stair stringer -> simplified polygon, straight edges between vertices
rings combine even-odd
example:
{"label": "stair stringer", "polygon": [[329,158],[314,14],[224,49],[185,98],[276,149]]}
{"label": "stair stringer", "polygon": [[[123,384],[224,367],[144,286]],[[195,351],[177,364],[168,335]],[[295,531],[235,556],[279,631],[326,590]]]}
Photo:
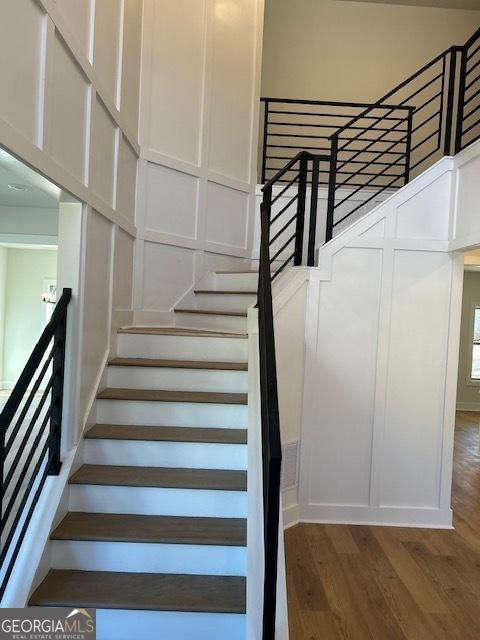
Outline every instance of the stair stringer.
{"label": "stair stringer", "polygon": [[319,267],[309,269],[305,318],[305,377],[301,433],[298,519],[302,521],[364,523],[451,528],[450,498],[456,382],[463,268],[462,256],[449,253],[456,193],[456,159],[444,158],[339,234],[319,251]]}

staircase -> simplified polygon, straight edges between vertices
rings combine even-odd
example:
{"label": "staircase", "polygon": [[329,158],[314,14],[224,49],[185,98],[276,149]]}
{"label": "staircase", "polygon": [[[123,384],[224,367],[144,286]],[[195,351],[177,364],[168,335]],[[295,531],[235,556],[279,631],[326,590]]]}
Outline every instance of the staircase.
{"label": "staircase", "polygon": [[257,273],[219,272],[210,274],[175,313],[176,327],[130,327],[119,330],[117,355],[108,362],[107,386],[97,394],[96,423],[85,434],[82,465],[70,476],[69,511],[51,533],[51,570],[30,597],[30,606],[96,607],[98,640],[135,640],[148,637],[172,640],[244,640],[246,632],[247,401],[247,358],[246,313],[255,296]]}

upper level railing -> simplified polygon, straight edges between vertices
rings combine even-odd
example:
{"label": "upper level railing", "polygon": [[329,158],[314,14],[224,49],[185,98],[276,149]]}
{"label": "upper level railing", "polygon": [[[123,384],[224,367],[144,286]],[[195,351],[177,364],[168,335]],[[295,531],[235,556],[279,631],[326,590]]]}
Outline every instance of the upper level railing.
{"label": "upper level railing", "polygon": [[[372,103],[354,102],[341,102],[262,97],[263,111],[263,123],[261,147],[261,180],[262,184],[273,178],[284,165],[302,151],[307,151],[313,154],[330,154],[330,137],[337,130],[370,107]],[[375,114],[370,116],[373,132],[379,135],[386,130],[382,124],[374,125]],[[328,166],[319,177],[319,185],[328,186]],[[386,122],[392,121],[396,123],[398,119],[396,113],[386,117]],[[408,108],[399,110],[402,116],[407,116]],[[351,172],[343,171],[343,177],[350,176]],[[377,163],[381,169],[382,163]],[[385,105],[386,110],[390,105]],[[286,175],[284,180],[290,176]]]}
{"label": "upper level railing", "polygon": [[[288,183],[294,179],[293,165],[284,170],[301,151],[329,156],[329,166],[322,162],[317,180],[313,167],[309,170],[307,181],[318,192],[318,187],[326,187],[327,196],[325,241],[330,240],[338,228],[354,215],[366,212],[381,196],[401,187],[445,155],[452,155],[480,138],[480,29],[462,46],[452,46],[429,62],[373,104],[272,98],[261,98],[264,108],[261,172],[262,184],[274,178],[278,182]],[[281,178],[276,177],[281,170]]]}
{"label": "upper level railing", "polygon": [[455,141],[455,154],[480,138],[480,30],[477,30],[465,44],[462,49],[460,71],[459,103],[457,114],[457,121]]}
{"label": "upper level railing", "polygon": [[1,544],[0,553],[0,600],[4,593],[32,515],[48,475],[58,475],[61,466],[60,453],[62,419],[67,308],[71,299],[71,289],[64,289],[48,323],[31,354],[0,415],[1,510],[0,515]]}
{"label": "upper level railing", "polygon": [[[374,105],[355,117],[331,135],[330,188],[329,192],[327,241],[332,237],[335,227],[385,190],[399,188],[450,151],[452,144],[452,128],[457,56],[460,47],[452,47],[431,61],[383,97]],[[354,202],[359,190],[369,190],[369,196],[360,203]],[[390,108],[382,107],[387,101],[395,105]],[[379,135],[373,128],[383,128],[384,132]],[[399,117],[397,122],[387,121],[393,116]],[[380,171],[378,163],[383,163],[384,167]],[[343,172],[351,174],[344,179]]]}

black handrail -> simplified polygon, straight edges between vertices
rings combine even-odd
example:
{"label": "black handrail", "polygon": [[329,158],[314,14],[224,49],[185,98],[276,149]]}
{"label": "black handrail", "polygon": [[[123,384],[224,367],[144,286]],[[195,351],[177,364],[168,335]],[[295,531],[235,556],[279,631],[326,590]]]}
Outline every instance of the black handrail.
{"label": "black handrail", "polygon": [[[277,567],[279,524],[280,492],[281,449],[276,367],[274,328],[272,302],[272,282],[288,264],[299,265],[304,263],[304,246],[305,224],[308,215],[308,247],[306,259],[308,265],[314,265],[318,179],[321,163],[330,161],[328,156],[317,156],[303,150],[262,187],[263,199],[261,206],[261,232],[258,301],[262,440],[264,527],[264,557],[265,561],[263,627],[263,640],[273,640],[275,633]],[[284,182],[286,172],[295,174],[279,192],[274,194],[274,189]],[[310,200],[307,196],[307,185],[309,174],[313,175]],[[291,198],[287,191],[292,187],[296,187],[296,192]],[[287,204],[280,207],[281,197],[287,200]],[[275,268],[272,274],[273,263]]]}
{"label": "black handrail", "polygon": [[263,494],[264,520],[264,591],[263,614],[263,640],[273,640],[275,636],[277,585],[277,567],[280,499],[280,482],[282,454],[281,449],[274,331],[271,280],[269,234],[270,221],[268,207],[262,203],[261,208],[261,237],[258,298],[259,347],[261,403]]}
{"label": "black handrail", "polygon": [[[62,420],[67,309],[72,296],[72,289],[63,289],[62,295],[55,308],[49,321],[32,352],[0,415],[0,438],[1,492],[0,527],[2,542],[0,553],[0,565],[3,576],[0,585],[0,599],[4,593],[35,507],[48,475],[58,475],[61,467],[60,453]],[[34,414],[26,427],[23,423],[30,409]],[[34,405],[35,397],[39,402]],[[51,376],[46,377],[51,369]]]}

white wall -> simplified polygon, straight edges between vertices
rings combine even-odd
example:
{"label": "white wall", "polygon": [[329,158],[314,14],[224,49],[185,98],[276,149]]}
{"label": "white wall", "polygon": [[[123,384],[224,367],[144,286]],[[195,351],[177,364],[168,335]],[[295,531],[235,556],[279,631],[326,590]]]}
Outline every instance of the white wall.
{"label": "white wall", "polygon": [[10,389],[14,386],[32,350],[39,338],[45,326],[45,304],[42,300],[42,295],[45,291],[44,286],[44,279],[56,281],[57,271],[57,252],[53,250],[31,249],[16,249],[8,248],[7,253],[7,264],[4,297],[5,312],[4,319],[3,379],[2,377],[3,388]]}
{"label": "white wall", "polygon": [[376,101],[430,60],[453,45],[462,45],[480,24],[480,11],[412,6],[401,3],[385,2],[379,3],[330,0],[266,0],[262,82],[262,96],[341,101]]}
{"label": "white wall", "polygon": [[85,204],[81,243],[81,268],[87,270],[79,284],[77,274],[63,282],[63,286],[72,285],[78,296],[83,292],[84,300],[77,299],[72,307],[84,320],[85,330],[81,336],[81,423],[93,399],[99,375],[110,346],[110,329],[132,319],[131,280],[123,275],[131,268],[135,233],[136,167],[139,153],[138,124],[142,0],[16,0],[3,3],[0,27],[0,58],[10,62],[0,66],[0,83],[3,88],[0,100],[0,144]]}
{"label": "white wall", "polygon": [[[478,206],[478,168],[480,164],[480,146],[477,142],[454,159],[445,158],[337,236],[332,242],[320,249],[320,267],[294,269],[277,280],[274,288],[278,358],[278,377],[282,400],[280,408],[283,442],[301,439],[299,492],[292,490],[283,495],[286,526],[296,520],[451,527],[451,482],[463,274],[463,249],[480,244],[480,228]],[[301,328],[303,313],[305,318],[305,342],[288,340],[288,327],[292,322]],[[304,391],[287,383],[304,360]]]}
{"label": "white wall", "polygon": [[4,247],[0,246],[0,389],[3,389],[3,368],[4,346],[5,315],[5,304],[6,284],[7,268],[8,250]]}
{"label": "white wall", "polygon": [[142,60],[141,159],[138,230],[140,240],[136,260],[136,287],[135,316],[140,321],[166,320],[161,312],[168,312],[202,274],[204,265],[222,267],[237,263],[250,256],[255,206],[256,143],[263,18],[263,0],[207,0],[189,1],[145,0]]}

